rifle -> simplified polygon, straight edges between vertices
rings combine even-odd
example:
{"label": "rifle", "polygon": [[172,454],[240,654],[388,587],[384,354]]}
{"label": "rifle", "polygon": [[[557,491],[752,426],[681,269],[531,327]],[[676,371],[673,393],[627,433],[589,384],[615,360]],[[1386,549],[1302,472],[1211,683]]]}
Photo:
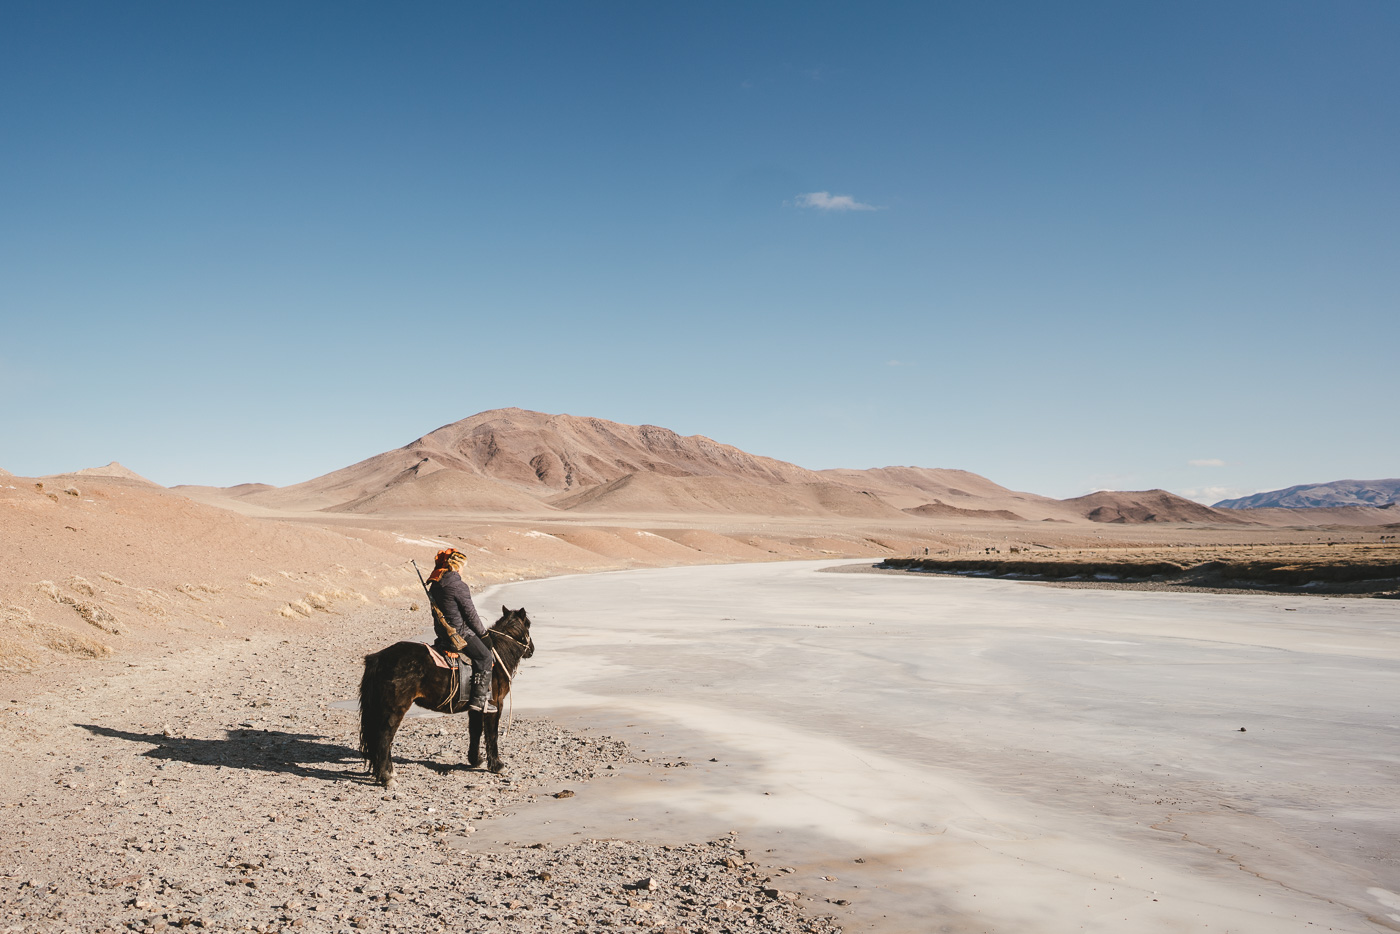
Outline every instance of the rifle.
{"label": "rifle", "polygon": [[444,631],[454,650],[459,650],[465,646],[466,642],[447,621],[440,609],[433,603],[427,583],[416,564],[416,560],[411,559],[410,563],[412,564],[424,590],[430,610],[436,625]]}

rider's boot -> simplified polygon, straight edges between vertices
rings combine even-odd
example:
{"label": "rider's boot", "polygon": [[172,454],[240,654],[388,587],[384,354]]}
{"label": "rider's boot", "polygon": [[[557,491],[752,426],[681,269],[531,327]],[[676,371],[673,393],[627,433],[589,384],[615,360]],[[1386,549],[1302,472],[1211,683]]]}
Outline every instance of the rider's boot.
{"label": "rider's boot", "polygon": [[488,714],[498,711],[496,707],[491,701],[490,695],[491,691],[491,672],[476,672],[472,674],[471,685],[471,697],[468,704],[469,710],[478,710]]}

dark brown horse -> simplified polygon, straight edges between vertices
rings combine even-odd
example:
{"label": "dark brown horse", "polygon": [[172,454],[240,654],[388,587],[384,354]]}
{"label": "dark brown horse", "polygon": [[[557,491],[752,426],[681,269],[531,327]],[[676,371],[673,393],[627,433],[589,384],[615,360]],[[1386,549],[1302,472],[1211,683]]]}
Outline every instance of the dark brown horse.
{"label": "dark brown horse", "polygon": [[[453,670],[436,666],[423,642],[400,642],[367,657],[359,693],[360,715],[360,751],[375,779],[391,789],[395,785],[391,753],[392,742],[401,721],[413,704],[445,713],[461,712],[465,706],[457,697],[457,679]],[[486,641],[499,659],[493,667],[492,699],[498,710],[494,713],[470,712],[470,766],[481,764],[480,741],[484,732],[487,764],[491,772],[499,772],[505,767],[498,750],[499,712],[521,660],[533,656],[534,646],[530,634],[530,621],[524,609],[512,610],[502,606],[503,615],[487,632]]]}

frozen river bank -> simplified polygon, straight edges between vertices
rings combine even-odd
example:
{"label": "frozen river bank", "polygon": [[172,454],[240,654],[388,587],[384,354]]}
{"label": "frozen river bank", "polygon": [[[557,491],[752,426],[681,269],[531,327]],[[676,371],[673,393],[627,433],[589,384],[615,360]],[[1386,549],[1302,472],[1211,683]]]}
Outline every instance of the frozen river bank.
{"label": "frozen river bank", "polygon": [[[820,573],[821,564],[797,563],[652,570],[526,582],[496,589],[481,602],[528,608],[540,650],[520,678],[516,709],[605,726],[657,756],[657,767],[523,816],[504,832],[663,837],[735,830],[794,865],[793,885],[816,898],[852,902],[837,910],[853,929],[1027,931],[1201,931],[1400,930],[1400,685],[1400,606],[1384,601],[1065,590],[999,581]],[[661,771],[661,757],[684,755],[694,765]]]}

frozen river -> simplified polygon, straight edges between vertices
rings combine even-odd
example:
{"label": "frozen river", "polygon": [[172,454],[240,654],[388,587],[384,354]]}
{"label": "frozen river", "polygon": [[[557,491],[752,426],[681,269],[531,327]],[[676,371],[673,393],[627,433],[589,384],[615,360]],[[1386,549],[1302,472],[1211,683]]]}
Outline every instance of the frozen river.
{"label": "frozen river", "polygon": [[[650,769],[592,786],[508,832],[664,838],[739,830],[742,839],[794,867],[791,884],[858,929],[926,931],[1400,931],[1400,604],[1380,600],[1079,590],[991,580],[822,572],[840,561],[634,571],[527,582],[496,588],[478,600],[489,618],[502,602],[530,610],[538,649],[517,684],[517,714],[547,713],[623,736],[656,760]],[[680,756],[693,765],[662,770]]]}

